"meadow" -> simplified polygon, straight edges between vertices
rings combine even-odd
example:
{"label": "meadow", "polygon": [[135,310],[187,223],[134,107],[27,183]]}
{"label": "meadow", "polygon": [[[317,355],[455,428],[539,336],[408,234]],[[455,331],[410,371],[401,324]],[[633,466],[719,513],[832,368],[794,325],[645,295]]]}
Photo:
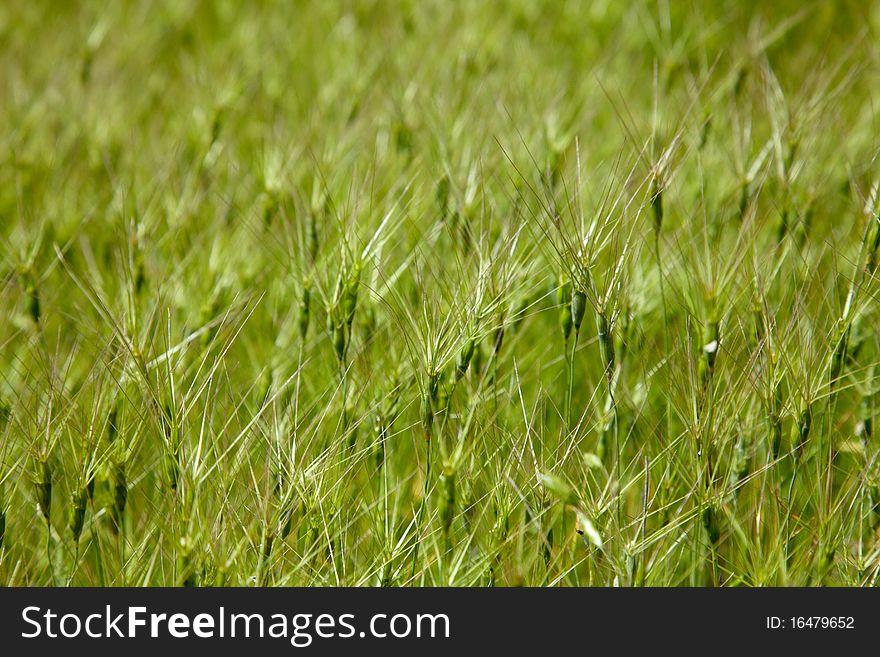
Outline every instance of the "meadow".
{"label": "meadow", "polygon": [[872,425],[880,402],[880,212],[879,4],[856,2],[531,1],[475,2],[347,0],[339,2],[7,2],[0,6],[0,457],[0,584],[74,586],[863,586],[876,584],[880,563],[880,447]]}

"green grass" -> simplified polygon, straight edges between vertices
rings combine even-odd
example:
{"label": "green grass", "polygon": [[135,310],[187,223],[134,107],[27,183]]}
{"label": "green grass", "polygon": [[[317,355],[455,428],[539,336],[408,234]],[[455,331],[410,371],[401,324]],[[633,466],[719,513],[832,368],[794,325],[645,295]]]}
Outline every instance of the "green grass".
{"label": "green grass", "polygon": [[878,441],[873,434],[880,343],[878,107],[880,10],[862,3],[538,2],[365,2],[4,4],[0,11],[0,314],[0,585],[874,585],[880,563]]}

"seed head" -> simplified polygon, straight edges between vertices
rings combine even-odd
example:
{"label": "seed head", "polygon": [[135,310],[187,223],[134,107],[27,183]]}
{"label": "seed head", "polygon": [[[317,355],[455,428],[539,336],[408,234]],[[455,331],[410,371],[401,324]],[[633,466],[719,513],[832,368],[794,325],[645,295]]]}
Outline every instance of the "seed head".
{"label": "seed head", "polygon": [[663,191],[660,184],[659,175],[655,174],[652,180],[651,203],[655,233],[659,235],[661,228],[664,214],[663,205]]}
{"label": "seed head", "polygon": [[859,411],[860,417],[859,429],[863,445],[867,446],[871,441],[873,437],[873,409],[874,405],[873,394],[870,393],[863,396],[860,402],[860,407]]}
{"label": "seed head", "polygon": [[264,226],[268,227],[272,222],[278,211],[280,204],[277,192],[268,188],[262,196],[262,218]]}
{"label": "seed head", "polygon": [[749,462],[747,445],[747,441],[745,433],[740,433],[735,444],[733,470],[735,479],[737,483],[745,479],[749,472]]}
{"label": "seed head", "polygon": [[792,441],[793,445],[796,449],[796,458],[802,455],[809,437],[812,421],[812,410],[810,404],[805,404],[800,413],[797,422],[792,428]]}
{"label": "seed head", "polygon": [[476,343],[473,337],[467,337],[464,342],[459,353],[456,363],[455,380],[458,381],[466,374],[474,353],[476,344]]}
{"label": "seed head", "polygon": [[448,212],[450,185],[448,176],[443,175],[438,181],[435,188],[435,198],[441,221],[445,220]]}
{"label": "seed head", "polygon": [[752,303],[752,311],[755,341],[758,345],[763,341],[765,334],[765,330],[763,314],[763,309],[759,299],[754,299]]}
{"label": "seed head", "polygon": [[503,343],[505,332],[505,328],[502,317],[499,326],[495,329],[493,337],[493,356],[497,356],[501,349]]}
{"label": "seed head", "polygon": [[720,531],[718,513],[716,509],[711,505],[707,505],[702,512],[702,523],[711,544],[716,545],[720,538]]}
{"label": "seed head", "polygon": [[45,457],[40,456],[35,459],[34,466],[33,480],[37,499],[38,509],[42,514],[47,524],[49,523],[52,494],[52,471],[50,465]]}
{"label": "seed head", "polygon": [[316,210],[312,210],[306,214],[306,249],[309,255],[310,259],[314,262],[317,256],[319,245],[316,220]]}
{"label": "seed head", "polygon": [[113,445],[118,435],[118,410],[119,402],[117,401],[110,410],[108,414],[107,434],[108,442]]}
{"label": "seed head", "polygon": [[86,474],[85,485],[85,489],[87,496],[89,500],[94,500],[95,482],[96,477],[94,468],[91,465],[87,470]]}
{"label": "seed head", "polygon": [[12,406],[7,397],[0,392],[0,429],[4,428],[9,421],[12,415]]}
{"label": "seed head", "polygon": [[170,413],[170,406],[166,404],[166,409],[163,415],[163,424],[165,431],[164,451],[163,466],[166,478],[170,487],[173,491],[177,490],[181,468],[180,459],[180,441],[179,430],[175,420],[172,420]]}
{"label": "seed head", "polygon": [[85,486],[78,491],[72,494],[69,524],[70,529],[74,542],[78,542],[83,528],[87,503],[89,496]]}
{"label": "seed head", "polygon": [[774,383],[769,402],[768,420],[770,433],[770,451],[772,459],[777,459],[780,453],[782,437],[782,425],[781,410],[783,406],[783,399],[782,382],[781,379]]}
{"label": "seed head", "polygon": [[111,513],[114,525],[117,529],[121,529],[127,501],[127,483],[125,462],[114,462],[111,471],[111,481],[113,489],[113,505]]}
{"label": "seed head", "polygon": [[35,325],[39,325],[41,316],[40,298],[34,274],[30,265],[24,265],[19,268],[19,272],[27,306],[28,314]]}
{"label": "seed head", "polygon": [[610,378],[614,371],[616,357],[613,339],[610,333],[610,325],[607,316],[604,312],[599,312],[596,317],[597,333],[601,353],[606,377]]}
{"label": "seed head", "polygon": [[422,423],[425,433],[426,439],[430,439],[438,399],[440,372],[429,372],[427,384],[423,394],[421,408]]}
{"label": "seed head", "polygon": [[480,376],[485,357],[485,355],[483,344],[478,342],[475,346],[474,352],[471,360],[470,369],[474,376]]}
{"label": "seed head", "polygon": [[586,309],[586,294],[580,290],[575,290],[571,298],[571,315],[574,328],[576,333],[578,333],[584,317]]}
{"label": "seed head", "polygon": [[559,320],[560,327],[563,335],[564,341],[568,341],[573,326],[572,305],[572,287],[570,281],[560,278],[556,290],[556,297],[558,306]]}
{"label": "seed head", "polygon": [[441,495],[439,509],[439,514],[444,535],[448,537],[455,511],[456,499],[456,473],[452,464],[447,462],[444,467],[440,476],[440,485]]}
{"label": "seed head", "polygon": [[352,267],[347,278],[342,296],[342,305],[344,320],[350,330],[357,305],[360,282],[361,270],[361,264],[357,260]]}
{"label": "seed head", "polygon": [[345,356],[347,339],[345,325],[340,323],[334,323],[332,329],[331,337],[335,355],[339,364],[343,364],[345,360]]}
{"label": "seed head", "polygon": [[870,247],[868,251],[867,271],[870,276],[876,272],[878,263],[878,255],[880,255],[880,215],[872,218],[869,229],[872,236],[870,240]]}
{"label": "seed head", "polygon": [[307,276],[303,281],[303,286],[298,319],[298,329],[300,340],[304,341],[307,335],[308,329],[310,323],[311,307],[311,281]]}

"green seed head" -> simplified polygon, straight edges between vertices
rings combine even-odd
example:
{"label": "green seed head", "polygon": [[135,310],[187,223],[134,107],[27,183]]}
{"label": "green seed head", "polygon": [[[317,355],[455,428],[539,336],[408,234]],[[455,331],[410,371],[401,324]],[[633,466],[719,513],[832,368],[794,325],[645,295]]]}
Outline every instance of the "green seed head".
{"label": "green seed head", "polygon": [[342,293],[342,309],[345,322],[349,328],[351,327],[357,305],[359,288],[360,284],[361,268],[360,262],[355,262],[346,280],[344,289]]}
{"label": "green seed head", "polygon": [[662,225],[664,213],[663,206],[663,191],[660,185],[659,176],[654,175],[652,183],[651,202],[655,231],[658,235]]}
{"label": "green seed head", "polygon": [[499,325],[495,330],[493,336],[493,355],[496,356],[499,354],[504,341],[505,331],[504,321],[502,317],[499,323]]}
{"label": "green seed head", "polygon": [[95,471],[93,467],[89,467],[86,473],[85,491],[89,500],[94,500],[95,485],[96,477]]}
{"label": "green seed head", "polygon": [[863,444],[867,445],[873,437],[873,408],[874,406],[872,394],[865,394],[860,401],[860,421],[861,437]]}
{"label": "green seed head", "polygon": [[435,200],[440,216],[441,221],[446,219],[448,211],[450,185],[448,176],[444,175],[437,182],[435,190]]}
{"label": "green seed head", "polygon": [[177,490],[181,470],[180,453],[180,437],[178,428],[170,413],[170,404],[166,404],[166,409],[163,415],[163,425],[165,428],[165,435],[163,461],[163,468],[166,479],[172,491]]}
{"label": "green seed head", "polygon": [[460,380],[466,373],[474,354],[476,343],[472,337],[468,337],[463,344],[458,356],[456,363],[455,380]]}
{"label": "green seed head", "polygon": [[773,389],[769,401],[769,406],[768,417],[770,450],[771,456],[774,460],[778,458],[780,453],[782,438],[782,424],[781,413],[783,405],[783,400],[782,381],[780,380],[773,385]]}
{"label": "green seed head", "polygon": [[72,494],[69,524],[71,532],[74,542],[78,542],[83,528],[87,503],[89,496],[86,487],[84,487],[78,491]]}
{"label": "green seed head", "polygon": [[456,473],[452,464],[446,463],[440,476],[440,490],[441,494],[439,508],[439,515],[444,535],[448,536],[454,516],[456,501]]}
{"label": "green seed head", "polygon": [[740,482],[745,479],[749,472],[749,463],[747,443],[745,434],[740,434],[735,444],[733,470],[736,481]]}
{"label": "green seed head", "polygon": [[124,461],[119,463],[114,463],[112,469],[113,501],[112,516],[116,527],[121,527],[127,500],[127,486],[126,469]]}
{"label": "green seed head", "polygon": [[754,328],[754,334],[756,343],[759,345],[764,338],[765,331],[762,306],[759,300],[755,299],[752,304],[752,312]]}
{"label": "green seed head", "polygon": [[344,364],[347,340],[345,324],[335,324],[332,329],[332,341],[335,355],[339,364]]}
{"label": "green seed head", "polygon": [[775,461],[779,456],[781,447],[782,431],[780,419],[775,415],[771,415],[769,419],[770,429],[770,446],[771,456]]}
{"label": "green seed head", "polygon": [[811,406],[807,404],[802,409],[799,415],[797,422],[792,428],[792,442],[798,456],[802,454],[805,448],[810,433],[812,421],[812,413]]}
{"label": "green seed head", "polygon": [[575,290],[571,298],[571,315],[574,328],[576,332],[579,332],[586,310],[586,295],[583,291]]}
{"label": "green seed head", "polygon": [[28,298],[28,306],[29,314],[34,324],[39,324],[41,317],[40,297],[36,287],[30,287],[25,291]]}
{"label": "green seed head", "polygon": [[311,311],[311,281],[307,276],[303,281],[303,286],[298,319],[298,332],[301,340],[305,340],[307,334],[310,321]]}
{"label": "green seed head", "polygon": [[33,271],[30,265],[22,265],[19,269],[20,278],[26,301],[28,314],[35,325],[40,323],[41,313],[40,299],[36,281]]}
{"label": "green seed head", "polygon": [[34,484],[38,507],[46,522],[49,523],[52,494],[52,470],[47,460],[43,457],[36,457],[34,465]]}
{"label": "green seed head", "polygon": [[614,370],[616,357],[613,339],[610,333],[610,324],[604,312],[599,312],[596,317],[597,335],[606,376],[610,377]]}
{"label": "green seed head", "polygon": [[107,428],[107,438],[109,443],[113,444],[118,436],[119,422],[119,402],[117,401],[112,407],[108,413]]}
{"label": "green seed head", "polygon": [[471,361],[470,368],[473,376],[478,376],[481,374],[485,356],[484,348],[482,343],[476,343],[474,351]]}
{"label": "green seed head", "polygon": [[268,532],[265,538],[263,545],[263,558],[268,559],[271,555],[274,544],[274,536],[272,532]]}
{"label": "green seed head", "polygon": [[269,226],[278,212],[279,206],[280,205],[277,193],[271,190],[267,190],[262,196],[262,201],[261,203],[262,209],[261,213],[264,226]]}
{"label": "green seed head", "polygon": [[410,154],[413,146],[413,134],[407,122],[401,118],[397,118],[392,125],[392,130],[394,137],[394,141],[396,148],[399,153]]}
{"label": "green seed head", "polygon": [[878,257],[880,254],[880,215],[871,218],[869,226],[869,231],[871,235],[870,242],[870,246],[868,250],[867,272],[872,275],[877,271]]}
{"label": "green seed head", "polygon": [[87,85],[91,78],[92,67],[95,53],[94,49],[87,47],[83,49],[80,66],[80,81],[83,85]]}
{"label": "green seed head", "polygon": [[12,406],[7,397],[0,392],[0,431],[4,428],[9,421],[12,415]]}
{"label": "green seed head", "polygon": [[712,505],[708,505],[703,509],[702,516],[702,523],[711,544],[716,545],[720,538],[720,524],[717,510]]}
{"label": "green seed head", "polygon": [[570,281],[564,280],[560,278],[559,283],[556,289],[556,297],[559,310],[559,324],[565,341],[567,342],[573,327],[572,306],[572,287]]}
{"label": "green seed head", "polygon": [[319,245],[316,217],[317,211],[314,210],[307,213],[306,218],[306,249],[312,262],[316,259],[318,253]]}
{"label": "green seed head", "polygon": [[430,440],[439,393],[439,386],[440,372],[429,372],[427,384],[422,398],[421,411],[422,424],[425,432],[426,438]]}

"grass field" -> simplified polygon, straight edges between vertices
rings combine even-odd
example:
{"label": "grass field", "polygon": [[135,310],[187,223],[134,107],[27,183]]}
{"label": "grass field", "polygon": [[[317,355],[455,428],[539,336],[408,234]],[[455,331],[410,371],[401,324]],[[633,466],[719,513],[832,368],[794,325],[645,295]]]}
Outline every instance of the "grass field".
{"label": "grass field", "polygon": [[880,573],[880,447],[872,428],[880,398],[880,231],[879,4],[856,2],[377,2],[5,3],[0,8],[0,314],[0,583],[7,585],[126,585],[653,586],[872,585]]}

